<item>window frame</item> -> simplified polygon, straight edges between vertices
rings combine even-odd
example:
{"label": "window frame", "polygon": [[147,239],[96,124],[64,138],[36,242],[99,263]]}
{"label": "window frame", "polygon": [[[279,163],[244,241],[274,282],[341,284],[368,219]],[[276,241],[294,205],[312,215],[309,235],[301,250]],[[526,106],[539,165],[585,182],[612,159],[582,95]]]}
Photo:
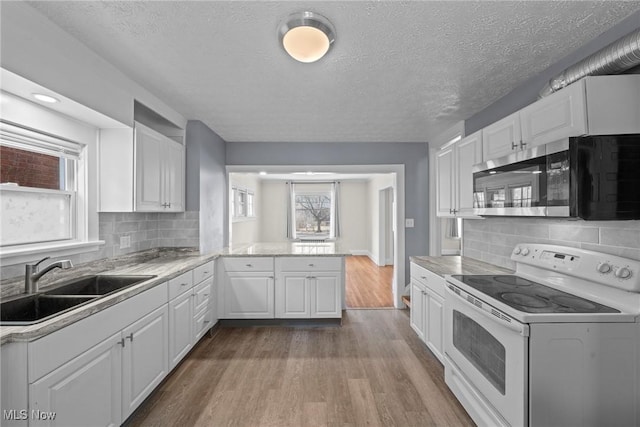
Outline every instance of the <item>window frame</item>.
{"label": "window frame", "polygon": [[[238,186],[232,186],[230,201],[230,217],[232,218],[232,222],[239,222],[252,220],[256,220],[257,218],[255,211],[255,194],[254,190]],[[248,208],[252,208],[250,213]],[[249,200],[251,200],[251,205],[250,207]]]}
{"label": "window frame", "polygon": [[[333,198],[334,194],[330,188],[327,190],[319,190],[307,189],[299,191],[294,188],[292,205],[293,211],[293,240],[297,241],[314,240],[321,240],[330,241],[335,239],[333,236],[333,226],[334,216],[332,213],[334,202]],[[326,235],[322,234],[318,234],[316,237],[310,236],[306,236],[306,238],[302,238],[298,236],[297,223],[297,199],[298,195],[329,195],[329,229]],[[316,183],[311,182],[303,184],[307,185],[310,184],[320,185],[324,185],[324,183]]]}

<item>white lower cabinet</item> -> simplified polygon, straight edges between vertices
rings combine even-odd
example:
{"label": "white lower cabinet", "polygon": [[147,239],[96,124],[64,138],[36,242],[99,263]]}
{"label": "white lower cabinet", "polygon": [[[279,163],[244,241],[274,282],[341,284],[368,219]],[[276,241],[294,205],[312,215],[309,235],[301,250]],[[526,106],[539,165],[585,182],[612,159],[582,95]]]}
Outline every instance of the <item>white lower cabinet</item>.
{"label": "white lower cabinet", "polygon": [[169,372],[168,353],[168,311],[166,305],[151,313],[129,327],[123,330],[122,335],[123,343],[122,353],[123,357],[122,368],[122,419],[125,420],[155,388]]}
{"label": "white lower cabinet", "polygon": [[228,272],[224,283],[225,289],[224,305],[225,309],[225,317],[235,319],[261,319],[274,318],[274,278],[273,273],[255,272]]}
{"label": "white lower cabinet", "polygon": [[31,384],[29,388],[29,408],[42,414],[55,413],[55,419],[30,419],[30,425],[91,426],[103,426],[120,425],[153,390],[168,373],[167,337],[168,315],[166,304],[124,329],[101,342]]}
{"label": "white lower cabinet", "polygon": [[[122,385],[122,358],[121,333],[117,333],[30,385],[29,390],[30,402],[29,409],[46,414],[55,414],[55,425],[84,427],[89,426],[119,426],[123,419],[121,410],[122,404],[121,395]],[[50,420],[30,419],[30,425],[51,425]]]}
{"label": "white lower cabinet", "polygon": [[276,258],[275,265],[276,274],[275,293],[275,318],[341,318],[342,312],[342,259],[327,257],[292,257]]}
{"label": "white lower cabinet", "polygon": [[190,350],[192,343],[192,321],[191,294],[186,292],[169,302],[169,346],[170,368],[175,367]]}
{"label": "white lower cabinet", "polygon": [[415,332],[419,336],[438,359],[443,363],[443,341],[444,327],[443,298],[445,282],[443,278],[413,263],[411,265],[411,298],[410,325]]}

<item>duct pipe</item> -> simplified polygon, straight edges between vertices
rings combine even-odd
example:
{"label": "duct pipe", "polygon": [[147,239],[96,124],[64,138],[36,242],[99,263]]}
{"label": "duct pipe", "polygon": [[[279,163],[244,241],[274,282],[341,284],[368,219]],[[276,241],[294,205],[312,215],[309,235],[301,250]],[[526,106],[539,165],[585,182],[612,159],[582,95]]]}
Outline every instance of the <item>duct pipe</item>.
{"label": "duct pipe", "polygon": [[545,86],[539,94],[541,98],[559,90],[584,77],[590,75],[598,75],[617,74],[634,67],[640,65],[640,28],[625,36],[603,48],[572,66],[566,69],[561,73],[550,80]]}

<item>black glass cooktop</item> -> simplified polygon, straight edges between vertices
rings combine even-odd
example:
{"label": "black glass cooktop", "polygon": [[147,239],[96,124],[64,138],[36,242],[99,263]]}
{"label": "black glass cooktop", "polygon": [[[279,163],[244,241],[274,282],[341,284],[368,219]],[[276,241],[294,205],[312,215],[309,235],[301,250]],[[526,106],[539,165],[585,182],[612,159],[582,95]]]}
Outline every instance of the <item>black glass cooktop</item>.
{"label": "black glass cooktop", "polygon": [[452,277],[477,290],[517,310],[532,313],[619,313],[620,311],[586,299],[541,284],[518,276],[510,275],[452,275]]}

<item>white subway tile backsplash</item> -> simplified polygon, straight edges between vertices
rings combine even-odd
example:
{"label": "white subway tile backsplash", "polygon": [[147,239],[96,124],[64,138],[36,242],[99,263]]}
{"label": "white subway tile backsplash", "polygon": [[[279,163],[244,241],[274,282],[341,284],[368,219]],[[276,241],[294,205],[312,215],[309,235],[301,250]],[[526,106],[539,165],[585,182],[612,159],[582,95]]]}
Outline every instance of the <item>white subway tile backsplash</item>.
{"label": "white subway tile backsplash", "polygon": [[532,218],[491,217],[480,220],[463,220],[463,255],[508,268],[515,268],[514,264],[509,258],[513,247],[519,243],[543,243],[574,247],[607,253],[640,260],[640,221],[588,221],[551,218]]}

